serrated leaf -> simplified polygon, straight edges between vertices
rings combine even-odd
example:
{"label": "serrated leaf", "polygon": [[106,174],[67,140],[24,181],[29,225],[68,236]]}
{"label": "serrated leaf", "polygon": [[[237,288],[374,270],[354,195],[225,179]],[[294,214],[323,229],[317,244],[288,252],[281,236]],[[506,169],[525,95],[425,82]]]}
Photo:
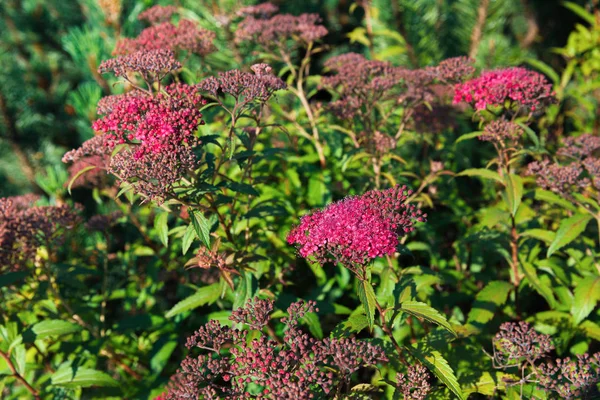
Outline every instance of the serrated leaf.
{"label": "serrated leaf", "polygon": [[375,313],[376,305],[376,296],[372,286],[370,282],[366,280],[359,280],[358,285],[358,293],[359,299],[364,308],[366,317],[369,325],[369,328],[372,329],[374,324]]}
{"label": "serrated leaf", "polygon": [[166,319],[174,316],[207,304],[213,304],[220,296],[221,290],[219,282],[200,288],[196,293],[179,302],[165,314]]}
{"label": "serrated leaf", "polygon": [[481,290],[477,295],[467,318],[467,322],[474,325],[483,325],[489,322],[494,316],[494,311],[506,303],[509,294],[513,286],[507,282],[497,281],[492,281]]}
{"label": "serrated leaf", "polygon": [[444,328],[456,336],[456,333],[445,317],[441,314],[435,309],[425,303],[420,302],[416,301],[407,301],[400,303],[398,307],[401,311],[426,320],[436,324]]}
{"label": "serrated leaf", "polygon": [[168,213],[163,212],[156,215],[154,222],[154,226],[161,242],[164,246],[168,246]]}
{"label": "serrated leaf", "polygon": [[590,214],[576,214],[562,221],[558,230],[555,238],[548,249],[547,254],[548,258],[561,248],[570,243],[580,235],[584,231],[592,217]]}
{"label": "serrated leaf", "polygon": [[521,178],[518,176],[513,174],[509,174],[505,180],[507,199],[509,209],[512,215],[515,216],[521,203],[523,192],[523,186]]}
{"label": "serrated leaf", "polygon": [[458,382],[453,370],[440,352],[422,344],[415,344],[415,345],[407,347],[407,350],[433,373],[441,381],[446,385],[446,387],[460,399],[465,400],[465,397]]}
{"label": "serrated leaf", "polygon": [[476,131],[474,132],[473,132],[461,135],[455,142],[455,144],[458,143],[478,137],[482,135],[483,131]]}
{"label": "serrated leaf", "polygon": [[192,211],[192,222],[195,230],[198,236],[207,247],[210,247],[210,226],[208,221],[202,213],[198,211]]}
{"label": "serrated leaf", "polygon": [[586,277],[579,282],[575,288],[573,302],[571,312],[574,318],[575,324],[581,323],[594,309],[600,299],[600,277],[596,276]]}
{"label": "serrated leaf", "polygon": [[468,169],[461,172],[455,176],[463,176],[478,177],[486,179],[494,180],[500,183],[504,183],[502,177],[496,172],[488,169],[480,168],[471,168],[473,169]]}
{"label": "serrated leaf", "polygon": [[193,223],[190,223],[187,227],[183,237],[182,240],[182,252],[184,256],[188,251],[190,247],[194,240],[198,237],[194,228]]}
{"label": "serrated leaf", "polygon": [[23,341],[29,343],[52,336],[57,336],[69,334],[81,331],[81,326],[64,320],[46,320],[35,324],[22,333]]}
{"label": "serrated leaf", "polygon": [[82,387],[99,386],[105,387],[107,386],[116,387],[119,385],[117,381],[105,373],[97,370],[85,367],[78,367],[71,365],[67,365],[59,368],[51,377],[51,384],[53,385],[72,388]]}

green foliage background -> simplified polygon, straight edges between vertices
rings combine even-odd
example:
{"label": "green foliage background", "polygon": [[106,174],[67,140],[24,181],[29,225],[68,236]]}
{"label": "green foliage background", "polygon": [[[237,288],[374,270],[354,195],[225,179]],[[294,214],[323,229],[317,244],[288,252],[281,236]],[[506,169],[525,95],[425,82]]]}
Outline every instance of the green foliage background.
{"label": "green foliage background", "polygon": [[[111,20],[95,0],[5,0],[0,3],[0,197],[35,192],[49,204],[74,201],[84,204],[86,217],[119,209],[126,215],[109,233],[77,234],[52,258],[52,277],[37,264],[27,270],[0,276],[1,312],[0,341],[13,345],[15,362],[22,367],[22,375],[48,389],[48,398],[150,398],[159,394],[184,355],[184,338],[211,318],[226,323],[230,310],[255,294],[276,296],[279,310],[298,298],[318,300],[319,318],[306,326],[317,338],[342,327],[366,334],[365,326],[353,319],[361,303],[349,271],[337,266],[317,267],[297,258],[284,239],[291,226],[310,209],[369,189],[371,174],[357,155],[344,148],[345,136],[324,119],[322,129],[326,135],[329,169],[321,172],[312,146],[301,143],[291,150],[268,147],[285,135],[275,131],[260,144],[253,215],[245,215],[258,237],[253,243],[257,259],[236,278],[236,291],[229,291],[223,281],[206,285],[199,280],[197,271],[183,268],[202,238],[193,236],[194,248],[185,238],[187,226],[162,208],[130,204],[126,194],[113,201],[98,189],[78,188],[69,193],[67,167],[60,161],[64,153],[92,137],[98,99],[122,91],[115,79],[97,74],[98,63],[110,57],[117,36],[134,37],[144,26],[136,16],[155,2],[124,0],[117,20]],[[540,331],[554,336],[559,357],[599,351],[600,330],[597,225],[587,220],[580,231],[572,227],[582,211],[563,199],[535,188],[530,178],[511,201],[497,183],[480,172],[495,153],[491,147],[463,136],[479,128],[471,119],[461,117],[440,135],[412,132],[398,144],[398,157],[405,161],[390,168],[388,182],[418,187],[429,170],[429,159],[440,160],[451,175],[470,170],[462,176],[445,176],[418,200],[430,216],[406,245],[407,252],[394,262],[403,269],[395,281],[381,259],[373,265],[378,297],[391,296],[408,303],[397,334],[418,360],[443,354],[437,398],[453,398],[458,391],[473,398],[498,395],[502,373],[490,369],[490,361],[484,353],[501,322],[523,315]],[[479,70],[521,65],[544,73],[553,84],[559,101],[538,118],[527,160],[555,150],[561,138],[585,133],[600,134],[600,25],[597,1],[490,0],[480,35],[474,35],[481,0],[373,0],[372,36],[365,23],[363,9],[346,0],[275,1],[284,13],[318,12],[329,30],[325,50],[312,63],[317,77],[326,57],[351,51],[367,54],[370,49],[379,59],[414,68],[433,65],[449,57],[472,54]],[[261,55],[242,47],[238,56],[230,47],[231,35],[220,17],[248,2],[228,0],[179,0],[177,5],[187,10],[184,16],[217,33],[217,50],[204,61],[191,59],[182,75],[191,83],[220,71],[249,66]],[[524,279],[518,291],[520,311],[515,309],[507,264],[511,216],[524,232],[520,242]],[[201,135],[218,134],[227,127],[217,109],[206,109]],[[0,380],[0,394],[10,399],[27,398],[28,392],[13,379]],[[329,101],[329,94],[317,91],[317,82],[307,82],[314,101]],[[435,325],[451,324],[457,335],[418,322],[416,316]],[[281,95],[272,107],[294,106],[293,100]],[[217,223],[215,217],[199,223],[214,234]],[[426,312],[415,312],[415,300],[430,306]],[[0,376],[9,375],[0,360]],[[76,313],[86,324],[71,320]],[[240,175],[232,164],[229,175]]]}

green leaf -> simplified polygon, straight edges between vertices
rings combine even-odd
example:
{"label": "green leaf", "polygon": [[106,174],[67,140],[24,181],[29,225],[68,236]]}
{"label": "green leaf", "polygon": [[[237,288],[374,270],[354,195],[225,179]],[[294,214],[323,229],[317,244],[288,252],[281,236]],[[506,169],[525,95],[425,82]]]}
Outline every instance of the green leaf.
{"label": "green leaf", "polygon": [[536,269],[534,265],[520,258],[520,262],[521,268],[525,275],[530,286],[543,297],[544,297],[550,307],[553,309],[556,307],[556,300],[554,296],[552,288],[547,285],[538,277]]}
{"label": "green leaf", "polygon": [[410,353],[424,365],[454,393],[460,400],[466,400],[454,372],[440,352],[421,343],[406,348]]}
{"label": "green leaf", "polygon": [[589,320],[587,320],[582,322],[579,326],[585,332],[586,336],[594,340],[599,341],[600,341],[600,326],[593,322]]}
{"label": "green leaf", "polygon": [[406,301],[399,304],[399,309],[403,312],[410,314],[419,318],[422,318],[438,325],[444,328],[456,336],[456,333],[445,317],[436,310],[425,303],[414,301]]}
{"label": "green leaf", "polygon": [[11,285],[12,284],[23,279],[28,275],[29,275],[28,271],[17,271],[13,272],[10,272],[0,275],[0,288]]}
{"label": "green leaf", "polygon": [[166,313],[165,317],[170,318],[174,316],[207,304],[213,304],[220,296],[221,290],[219,282],[200,288],[196,293],[179,302]]}
{"label": "green leaf", "polygon": [[592,25],[595,25],[596,23],[595,19],[593,14],[589,13],[586,9],[578,4],[568,1],[563,2],[563,6],[569,9],[587,22]]}
{"label": "green leaf", "polygon": [[549,231],[548,230],[533,228],[535,229],[530,229],[523,232],[518,236],[525,237],[529,237],[545,242],[549,244],[554,240],[556,235],[555,232]]}
{"label": "green leaf", "polygon": [[476,382],[470,384],[464,388],[464,394],[468,396],[473,393],[478,393],[487,396],[494,396],[500,390],[504,390],[506,386],[506,380],[513,381],[518,381],[519,379],[517,376],[498,371],[494,371],[492,372],[483,372],[482,374]]}
{"label": "green leaf", "polygon": [[36,340],[43,339],[52,336],[57,336],[69,334],[81,331],[81,326],[64,320],[46,320],[35,324],[22,333],[23,341],[27,343],[32,343]]}
{"label": "green leaf", "polygon": [[233,307],[234,310],[244,306],[248,300],[254,296],[257,289],[256,280],[251,272],[246,271],[243,274],[235,290],[234,296]]}
{"label": "green leaf", "polygon": [[509,209],[512,215],[515,216],[521,203],[523,192],[523,186],[521,178],[518,176],[513,174],[509,174],[506,178],[506,188],[507,198]]}
{"label": "green leaf", "polygon": [[331,334],[332,337],[342,337],[347,336],[352,333],[358,333],[367,328],[369,324],[365,314],[362,306],[358,306],[360,307],[350,315],[348,319],[337,325],[334,329]]}
{"label": "green leaf", "polygon": [[552,67],[545,63],[541,61],[534,58],[525,58],[525,62],[529,64],[550,78],[554,84],[558,84],[560,82],[560,78],[558,74]]}
{"label": "green leaf", "polygon": [[254,189],[251,185],[237,182],[230,182],[226,185],[233,191],[249,195],[256,196],[260,196],[259,192]]}
{"label": "green leaf", "polygon": [[90,165],[78,171],[69,182],[67,187],[69,195],[71,195],[71,192],[72,186],[77,179],[86,172],[96,168],[96,166]]}
{"label": "green leaf", "polygon": [[194,240],[198,237],[194,228],[194,227],[193,223],[190,223],[187,227],[182,240],[182,252],[184,256],[188,251],[190,247]]}
{"label": "green leaf", "polygon": [[461,176],[480,177],[485,179],[489,179],[494,180],[500,183],[504,183],[502,177],[496,172],[491,170],[480,168],[475,168],[469,169],[463,171],[455,176]]}
{"label": "green leaf", "polygon": [[153,347],[151,356],[150,361],[150,367],[154,373],[160,373],[166,366],[171,355],[178,345],[178,342],[175,338],[161,338]]}
{"label": "green leaf", "polygon": [[479,137],[483,132],[484,131],[477,131],[461,135],[455,142],[455,144],[464,141],[469,140],[473,138]]}
{"label": "green leaf", "polygon": [[11,354],[11,358],[14,365],[18,373],[23,376],[26,372],[26,350],[25,346],[21,344],[17,346],[12,350]]}
{"label": "green leaf", "polygon": [[591,276],[583,279],[578,283],[574,291],[574,296],[571,311],[574,318],[575,324],[578,324],[585,320],[589,314],[593,311],[600,299],[600,277],[596,276]]}
{"label": "green leaf", "polygon": [[366,280],[359,280],[358,285],[358,295],[362,305],[365,311],[365,313],[370,329],[372,329],[374,324],[375,311],[376,307],[376,296],[372,286],[370,282]]}
{"label": "green leaf", "polygon": [[505,304],[509,294],[513,286],[507,282],[499,281],[492,281],[485,286],[476,296],[473,306],[468,315],[467,322],[474,325],[484,325],[493,319],[495,310]]}
{"label": "green leaf", "polygon": [[168,244],[168,212],[163,212],[156,215],[154,222],[154,226],[162,243],[166,247]]}
{"label": "green leaf", "polygon": [[592,218],[592,216],[588,214],[576,214],[565,220],[563,220],[557,232],[554,240],[548,249],[547,254],[548,258],[561,248],[570,243],[580,235],[585,230],[587,225]]}
{"label": "green leaf", "polygon": [[540,189],[536,189],[534,194],[535,199],[549,203],[558,205],[568,210],[575,211],[577,210],[577,207],[573,205],[570,201],[568,201],[554,193],[550,191]]}
{"label": "green leaf", "polygon": [[51,377],[51,384],[53,385],[74,388],[81,387],[100,386],[104,387],[108,386],[117,387],[118,383],[117,381],[105,373],[97,370],[85,367],[79,367],[71,365],[64,366],[61,366]]}
{"label": "green leaf", "polygon": [[317,314],[313,312],[304,315],[302,321],[308,326],[309,330],[314,337],[318,339],[323,339],[323,332],[321,324]]}
{"label": "green leaf", "polygon": [[207,247],[210,247],[210,226],[208,221],[202,213],[198,211],[192,211],[192,222],[195,230],[198,236]]}

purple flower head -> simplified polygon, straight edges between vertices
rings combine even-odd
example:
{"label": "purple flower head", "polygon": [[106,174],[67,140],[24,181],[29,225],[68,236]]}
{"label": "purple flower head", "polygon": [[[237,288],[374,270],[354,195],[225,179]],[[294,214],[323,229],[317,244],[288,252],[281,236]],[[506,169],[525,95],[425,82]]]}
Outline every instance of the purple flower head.
{"label": "purple flower head", "polygon": [[269,18],[263,18],[266,16],[263,12],[258,18],[252,15],[248,15],[239,25],[235,34],[237,42],[251,41],[267,48],[275,48],[282,45],[289,40],[294,40],[309,43],[317,41],[323,38],[328,33],[326,28],[322,25],[320,25],[321,19],[317,14],[302,14],[298,16],[294,16],[289,14],[279,14]]}
{"label": "purple flower head", "polygon": [[420,364],[409,366],[406,373],[397,373],[396,378],[396,393],[400,393],[406,399],[422,400],[426,399],[431,389],[429,381],[430,376],[426,368]]}
{"label": "purple flower head", "polygon": [[533,162],[528,165],[527,174],[536,176],[536,181],[539,186],[546,190],[552,191],[561,195],[570,197],[572,191],[576,188],[583,188],[589,186],[589,179],[581,176],[583,169],[580,163],[574,162],[567,165],[561,165],[557,163],[552,163],[548,160],[539,161]]}
{"label": "purple flower head", "polygon": [[137,52],[144,52],[160,50],[170,50],[177,54],[182,51],[199,55],[204,56],[216,50],[213,44],[215,37],[215,33],[211,31],[198,27],[196,23],[186,19],[182,19],[176,26],[170,22],[163,22],[145,29],[135,38],[125,38],[118,41],[113,54],[120,55],[124,55],[133,54]]}
{"label": "purple flower head", "polygon": [[27,196],[0,198],[0,273],[5,267],[12,271],[23,266],[26,261],[30,260],[34,257],[38,247],[43,246],[60,246],[68,231],[75,228],[81,220],[80,213],[82,208],[78,204],[73,207],[67,205],[53,206],[34,206],[33,202],[37,200],[37,196]]}
{"label": "purple flower head", "polygon": [[589,134],[585,134],[577,137],[568,137],[563,140],[563,147],[556,153],[559,155],[579,160],[591,156],[594,152],[594,151],[600,148],[600,137]]}
{"label": "purple flower head", "polygon": [[395,253],[399,237],[414,230],[414,221],[425,221],[426,215],[412,205],[404,203],[412,192],[405,187],[399,185],[385,191],[371,190],[361,196],[350,197],[332,204],[321,210],[316,210],[303,217],[299,225],[294,228],[287,237],[288,243],[297,245],[301,257],[312,257],[322,264],[328,262],[339,262],[352,269],[366,265],[371,259]]}
{"label": "purple flower head", "polygon": [[491,122],[484,127],[484,132],[479,136],[479,140],[493,142],[499,144],[503,144],[506,142],[514,142],[519,140],[523,133],[522,128],[518,125],[504,119],[499,119]]}
{"label": "purple flower head", "polygon": [[156,24],[162,22],[170,20],[173,14],[177,13],[178,10],[176,6],[166,6],[156,5],[144,11],[139,14],[138,17],[139,20],[145,20],[152,24]]}
{"label": "purple flower head", "polygon": [[273,310],[273,306],[274,302],[271,300],[252,298],[245,306],[233,311],[229,319],[234,322],[248,325],[253,329],[260,330],[267,325],[270,319],[270,315]]}
{"label": "purple flower head", "polygon": [[139,73],[147,82],[159,82],[169,73],[183,67],[176,59],[172,50],[162,48],[155,50],[142,50],[103,61],[98,68],[98,73],[105,73],[112,72],[118,77],[127,78],[127,73]]}
{"label": "purple flower head", "polygon": [[522,321],[517,323],[510,322],[504,323],[500,326],[500,330],[493,339],[494,351],[494,360],[498,366],[503,367],[508,366],[519,365],[524,361],[531,363],[547,354],[554,348],[548,335],[538,333],[527,323]]}
{"label": "purple flower head", "polygon": [[552,86],[542,74],[522,68],[510,68],[485,72],[478,77],[461,84],[456,84],[454,103],[463,101],[473,104],[476,110],[483,110],[490,106],[504,106],[506,101],[513,102],[530,111],[534,111],[554,101]]}
{"label": "purple flower head", "polygon": [[206,92],[216,99],[224,95],[228,95],[234,98],[240,108],[255,102],[260,104],[269,100],[276,91],[286,89],[287,85],[280,79],[271,73],[271,67],[266,64],[256,64],[251,67],[254,73],[245,72],[237,70],[232,70],[224,72],[219,72],[218,77],[209,77],[200,82],[197,86],[200,90]]}
{"label": "purple flower head", "polygon": [[242,17],[252,16],[260,18],[267,18],[271,16],[279,11],[279,7],[269,2],[265,2],[257,5],[247,6],[240,9],[237,13],[238,16],[244,16]]}
{"label": "purple flower head", "polygon": [[556,359],[555,363],[546,363],[539,366],[538,377],[539,386],[548,391],[554,392],[562,399],[577,399],[588,398],[587,396],[597,389],[597,385],[600,381],[600,353],[596,353],[591,356],[587,353],[582,355],[578,355],[576,361],[569,358],[561,359]]}

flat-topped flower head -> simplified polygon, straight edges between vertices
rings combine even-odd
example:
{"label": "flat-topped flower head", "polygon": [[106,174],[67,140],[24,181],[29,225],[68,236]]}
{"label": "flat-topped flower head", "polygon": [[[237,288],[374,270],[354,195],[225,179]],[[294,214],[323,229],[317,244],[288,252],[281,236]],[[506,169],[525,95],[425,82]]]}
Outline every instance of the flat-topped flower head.
{"label": "flat-topped flower head", "polygon": [[105,73],[112,72],[118,77],[127,78],[127,73],[138,73],[143,76],[146,81],[153,82],[158,82],[164,78],[167,74],[183,67],[175,58],[173,51],[168,49],[158,49],[156,50],[144,50],[138,51],[111,59],[103,61],[98,68],[98,73]]}
{"label": "flat-topped flower head", "polygon": [[394,254],[398,244],[398,237],[413,231],[415,221],[425,221],[426,215],[412,205],[406,204],[406,199],[413,193],[405,187],[398,185],[390,189],[381,191],[376,190],[370,191],[360,196],[350,197],[334,203],[323,209],[314,211],[303,217],[299,225],[294,228],[287,237],[288,243],[296,245],[301,256],[306,258],[311,257],[321,263],[338,262],[355,271],[374,258]]}
{"label": "flat-topped flower head", "polygon": [[551,342],[551,338],[547,335],[536,332],[527,322],[522,321],[517,323],[511,322],[504,323],[500,326],[500,330],[493,339],[494,351],[494,360],[500,367],[519,365],[524,361],[532,362],[542,357],[548,353],[554,348]]}
{"label": "flat-topped flower head", "polygon": [[591,156],[596,150],[600,148],[600,136],[597,136],[589,134],[585,134],[577,137],[568,137],[563,140],[563,147],[559,150],[557,154],[563,156],[575,159],[582,159]]}
{"label": "flat-topped flower head", "polygon": [[536,176],[536,181],[538,185],[544,189],[566,196],[570,196],[574,189],[583,188],[589,185],[589,179],[582,176],[583,168],[580,163],[574,162],[570,164],[564,165],[556,163],[552,163],[548,160],[530,162],[527,171],[528,175],[532,175]]}
{"label": "flat-topped flower head", "polygon": [[138,17],[139,20],[145,20],[152,24],[154,24],[170,20],[173,14],[177,13],[178,10],[176,6],[166,6],[156,5],[144,11],[139,14]]}
{"label": "flat-topped flower head", "polygon": [[279,14],[269,18],[261,18],[265,16],[264,13],[257,18],[252,15],[248,15],[238,26],[235,36],[237,42],[249,41],[253,41],[267,48],[271,48],[281,46],[282,42],[292,39],[306,43],[310,43],[322,39],[328,32],[324,26],[320,24],[321,18],[316,14],[302,14],[298,16],[287,14]]}
{"label": "flat-topped flower head", "polygon": [[484,127],[484,131],[478,138],[483,141],[487,141],[500,144],[503,144],[507,142],[514,142],[519,140],[523,133],[523,131],[521,127],[515,123],[503,119],[499,119],[491,122]]}
{"label": "flat-topped flower head", "polygon": [[176,25],[170,22],[165,22],[146,28],[135,38],[125,38],[118,41],[113,54],[120,55],[126,55],[141,51],[160,50],[170,50],[176,53],[183,51],[199,55],[204,56],[212,52],[216,49],[213,44],[216,34],[211,31],[198,27],[196,23],[187,19],[183,19]]}
{"label": "flat-topped flower head", "polygon": [[271,16],[279,11],[279,7],[269,2],[265,2],[257,5],[247,6],[240,9],[237,13],[238,16],[253,16],[258,18],[262,17],[263,18],[267,18]]}
{"label": "flat-topped flower head", "polygon": [[254,64],[251,68],[254,73],[237,70],[232,70],[224,72],[219,72],[216,77],[209,77],[200,82],[197,86],[199,90],[203,91],[216,98],[228,95],[234,98],[237,103],[239,108],[254,102],[259,104],[267,101],[276,91],[286,89],[287,85],[280,79],[272,74],[270,65],[262,64]]}
{"label": "flat-topped flower head", "polygon": [[454,103],[464,101],[473,105],[476,110],[485,110],[488,106],[495,107],[504,107],[506,102],[510,102],[524,108],[529,111],[534,111],[554,101],[552,86],[542,74],[522,68],[510,68],[485,72],[478,77],[456,85]]}

